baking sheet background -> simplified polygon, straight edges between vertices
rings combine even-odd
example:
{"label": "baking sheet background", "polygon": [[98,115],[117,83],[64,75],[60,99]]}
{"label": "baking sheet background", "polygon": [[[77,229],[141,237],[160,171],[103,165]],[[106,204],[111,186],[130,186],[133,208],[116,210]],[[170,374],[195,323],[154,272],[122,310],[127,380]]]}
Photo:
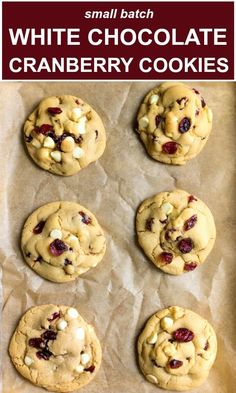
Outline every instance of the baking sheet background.
{"label": "baking sheet background", "polygon": [[[58,303],[76,306],[84,318],[94,325],[103,348],[103,360],[101,368],[95,380],[79,391],[89,393],[155,393],[164,391],[146,381],[138,369],[136,355],[136,344],[137,338],[148,318],[156,311],[172,304],[190,308],[209,320],[216,330],[219,346],[217,360],[205,384],[192,392],[199,393],[234,393],[236,378],[236,338],[235,329],[236,321],[235,300],[236,296],[235,251],[236,210],[235,201],[235,83],[189,83],[200,91],[214,114],[213,130],[209,140],[201,154],[183,167],[163,165],[151,159],[133,129],[136,112],[143,97],[157,83],[153,82],[141,83],[1,83],[0,88],[1,209],[1,239],[0,246],[4,293],[3,304],[2,345],[3,393],[38,393],[46,391],[34,386],[20,377],[13,367],[7,354],[9,340],[21,316],[29,307],[43,303]],[[103,260],[98,266],[71,283],[61,284],[50,283],[36,275],[24,262],[20,250],[20,233],[25,220],[32,211],[44,204],[55,200],[77,201],[94,212],[105,231],[107,240],[107,251]],[[215,218],[217,230],[217,239],[213,250],[205,263],[195,271],[179,277],[170,276],[159,271],[144,255],[136,242],[134,221],[137,208],[143,200],[161,191],[170,190],[176,187],[181,188],[201,198],[210,208]],[[22,140],[22,126],[27,116],[45,96],[71,94],[82,98],[92,105],[104,121],[107,134],[107,147],[101,159],[72,177],[66,178],[55,176],[37,167],[25,152]]]}

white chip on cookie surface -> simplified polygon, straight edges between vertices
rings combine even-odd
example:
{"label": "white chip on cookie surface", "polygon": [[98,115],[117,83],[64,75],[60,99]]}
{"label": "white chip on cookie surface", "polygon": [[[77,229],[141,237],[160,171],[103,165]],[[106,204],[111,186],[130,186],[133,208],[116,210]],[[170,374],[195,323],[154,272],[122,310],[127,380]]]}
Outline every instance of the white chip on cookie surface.
{"label": "white chip on cookie surface", "polygon": [[62,331],[67,327],[67,323],[64,319],[60,319],[62,320],[59,320],[56,326],[58,330]]}
{"label": "white chip on cookie surface", "polygon": [[81,362],[84,366],[85,365],[90,361],[90,355],[86,353],[82,353],[81,356]]}
{"label": "white chip on cookie surface", "polygon": [[149,122],[149,121],[148,117],[145,116],[139,119],[139,127],[142,129],[144,129],[148,126]]}
{"label": "white chip on cookie surface", "polygon": [[147,340],[148,344],[155,344],[157,341],[157,333],[153,333]]}
{"label": "white chip on cookie surface", "polygon": [[67,310],[67,314],[71,319],[75,319],[78,318],[79,314],[77,310],[74,308],[72,307]]}
{"label": "white chip on cookie surface", "polygon": [[76,121],[81,117],[82,113],[82,109],[80,108],[75,108],[72,110],[71,119],[74,121]]}
{"label": "white chip on cookie surface", "polygon": [[152,104],[157,104],[157,103],[159,99],[159,95],[155,94],[151,95],[151,96],[149,100],[149,103]]}
{"label": "white chip on cookie surface", "polygon": [[60,162],[61,162],[62,158],[61,152],[59,151],[54,151],[50,153],[51,157],[55,160],[53,161]]}
{"label": "white chip on cookie surface", "polygon": [[83,328],[81,327],[80,327],[76,329],[76,336],[78,340],[84,340],[85,336],[85,332]]}
{"label": "white chip on cookie surface", "polygon": [[166,330],[170,329],[173,325],[174,322],[172,318],[168,317],[165,317],[161,319],[160,324],[161,322],[161,327],[165,330]]}
{"label": "white chip on cookie surface", "polygon": [[47,136],[44,140],[43,142],[43,146],[49,148],[53,149],[55,147],[55,143],[54,141],[51,137]]}
{"label": "white chip on cookie surface", "polygon": [[75,367],[75,371],[78,373],[82,373],[84,371],[84,367],[83,366],[79,364],[80,365],[78,365]]}
{"label": "white chip on cookie surface", "polygon": [[146,375],[147,380],[152,383],[156,384],[158,381],[156,377],[151,374],[147,374],[149,375]]}
{"label": "white chip on cookie surface", "polygon": [[38,141],[38,140],[34,138],[31,142],[32,146],[33,146],[37,149],[40,149],[41,145],[40,141]]}
{"label": "white chip on cookie surface", "polygon": [[50,237],[52,237],[54,239],[62,239],[62,234],[61,230],[57,229],[53,229],[50,233]]}
{"label": "white chip on cookie surface", "polygon": [[68,238],[68,241],[74,242],[77,241],[78,242],[79,241],[77,237],[78,236],[76,236],[72,234],[70,234]]}
{"label": "white chip on cookie surface", "polygon": [[76,147],[73,151],[72,156],[73,154],[73,157],[77,159],[82,157],[84,154],[84,150],[82,148],[78,147]]}
{"label": "white chip on cookie surface", "polygon": [[24,361],[25,365],[29,366],[33,364],[34,362],[32,358],[28,356],[25,356]]}
{"label": "white chip on cookie surface", "polygon": [[161,211],[163,211],[166,215],[170,215],[168,214],[172,213],[173,209],[173,205],[168,202],[164,203],[161,207]]}

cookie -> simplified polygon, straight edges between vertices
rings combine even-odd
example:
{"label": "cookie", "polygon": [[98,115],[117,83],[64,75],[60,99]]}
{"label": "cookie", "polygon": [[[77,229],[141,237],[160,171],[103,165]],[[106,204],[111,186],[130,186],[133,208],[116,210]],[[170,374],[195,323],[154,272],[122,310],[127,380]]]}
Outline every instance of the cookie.
{"label": "cookie", "polygon": [[179,275],[185,272],[191,271],[204,262],[212,249],[215,241],[216,233],[214,219],[209,209],[199,198],[189,194],[185,191],[177,189],[171,192],[162,192],[153,197],[146,200],[139,207],[136,218],[136,227],[139,243],[150,260],[159,268],[168,274]]}
{"label": "cookie", "polygon": [[29,266],[37,273],[48,280],[56,282],[64,282],[73,280],[80,275],[98,264],[103,258],[106,248],[106,243],[103,231],[94,215],[88,210],[79,204],[72,202],[59,201],[50,203],[43,206],[34,211],[25,222],[22,233],[21,245],[24,257]]}
{"label": "cookie", "polygon": [[138,131],[147,151],[151,157],[158,161],[170,164],[179,165],[184,165],[189,160],[196,156],[202,149],[207,141],[211,131],[212,125],[212,111],[207,107],[206,103],[198,91],[182,83],[172,82],[167,82],[160,85],[149,92],[142,103],[137,116],[138,124]]}
{"label": "cookie", "polygon": [[147,380],[159,387],[169,390],[185,391],[200,386],[206,379],[215,360],[217,349],[217,341],[215,333],[211,325],[204,319],[193,311],[179,307],[173,306],[158,312],[151,317],[148,321],[138,340],[138,350],[139,364],[142,371]]}
{"label": "cookie", "polygon": [[104,152],[106,141],[106,136],[103,124],[98,114],[86,103],[80,98],[68,95],[54,97],[50,97],[43,100],[28,118],[24,126],[24,137],[27,149],[34,162],[42,168],[50,172],[58,175],[67,176],[73,175],[92,162],[96,161]]}
{"label": "cookie", "polygon": [[64,305],[60,306],[49,304],[31,308],[22,317],[14,333],[10,343],[9,350],[10,356],[14,365],[19,373],[36,385],[55,392],[70,392],[80,388],[90,382],[95,376],[100,366],[102,354],[99,341],[92,326],[87,323],[80,315],[76,309]]}

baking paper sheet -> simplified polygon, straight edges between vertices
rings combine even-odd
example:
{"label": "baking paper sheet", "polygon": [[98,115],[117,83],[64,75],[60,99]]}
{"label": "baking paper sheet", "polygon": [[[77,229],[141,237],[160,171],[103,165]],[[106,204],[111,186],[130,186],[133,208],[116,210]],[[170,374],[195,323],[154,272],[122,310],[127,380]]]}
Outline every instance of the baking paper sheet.
{"label": "baking paper sheet", "polygon": [[[3,378],[2,393],[40,393],[46,390],[35,387],[16,372],[8,356],[7,349],[10,338],[21,316],[29,307],[51,302],[76,306],[84,318],[94,325],[103,348],[103,362],[99,373],[94,381],[79,391],[83,393],[155,393],[164,391],[145,381],[137,365],[136,342],[139,334],[148,318],[158,310],[171,305],[179,305],[193,310],[209,320],[216,330],[219,347],[217,359],[208,379],[203,386],[192,392],[199,393],[235,393],[236,373],[236,313],[235,309],[236,289],[235,231],[236,227],[235,184],[236,137],[235,128],[235,83],[189,83],[200,91],[214,114],[213,131],[204,150],[184,167],[168,166],[152,160],[147,154],[134,129],[134,120],[140,103],[145,94],[158,82],[134,83],[127,82],[115,83],[30,83],[1,83],[0,90],[1,208],[1,238],[0,247],[3,276],[3,305],[1,346]],[[98,266],[71,283],[61,284],[51,283],[36,275],[24,262],[20,250],[20,233],[25,220],[37,207],[55,200],[77,201],[89,209],[96,215],[106,234],[107,251],[103,260]],[[161,272],[147,259],[138,245],[135,234],[135,214],[140,203],[145,199],[161,191],[169,190],[179,187],[201,198],[210,208],[215,218],[217,230],[216,242],[213,250],[205,263],[195,271],[178,277],[170,276]],[[27,116],[45,96],[71,94],[82,98],[91,104],[103,119],[107,134],[107,147],[101,159],[72,177],[65,178],[53,175],[37,167],[26,153],[22,141],[22,126]]]}

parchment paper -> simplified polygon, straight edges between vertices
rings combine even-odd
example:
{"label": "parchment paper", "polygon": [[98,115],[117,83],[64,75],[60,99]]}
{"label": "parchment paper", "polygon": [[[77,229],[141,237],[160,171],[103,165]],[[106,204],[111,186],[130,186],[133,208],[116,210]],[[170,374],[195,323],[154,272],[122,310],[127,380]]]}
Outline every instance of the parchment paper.
{"label": "parchment paper", "polygon": [[[34,386],[19,375],[11,364],[7,351],[9,340],[22,314],[31,306],[52,302],[77,306],[84,318],[94,325],[102,344],[103,352],[102,366],[95,380],[79,392],[84,393],[155,393],[164,391],[146,381],[139,370],[136,357],[136,344],[137,338],[148,318],[156,311],[170,305],[177,305],[190,308],[209,320],[216,330],[219,346],[217,359],[208,379],[203,386],[192,392],[199,393],[235,393],[236,357],[236,336],[235,332],[236,318],[235,301],[236,297],[235,238],[236,221],[235,186],[236,135],[235,130],[235,83],[208,83],[190,82],[192,86],[200,90],[214,114],[213,131],[207,144],[199,156],[183,167],[168,166],[154,161],[148,156],[133,127],[137,110],[143,97],[157,82],[137,83],[41,83],[0,83],[1,208],[1,262],[3,270],[3,288],[2,345],[3,393],[38,393],[46,391]],[[29,268],[23,260],[19,244],[22,225],[30,213],[41,205],[56,200],[77,201],[95,213],[106,234],[108,251],[100,265],[72,283],[54,284],[42,279]],[[136,241],[134,222],[137,207],[144,199],[164,190],[170,190],[176,187],[182,188],[200,197],[212,210],[217,225],[217,239],[213,250],[205,263],[195,271],[179,277],[170,276],[159,271],[145,256]],[[107,147],[101,159],[72,177],[66,178],[55,176],[37,167],[25,152],[22,141],[22,126],[27,116],[44,96],[70,94],[78,96],[89,102],[99,113],[105,124],[107,135]]]}

